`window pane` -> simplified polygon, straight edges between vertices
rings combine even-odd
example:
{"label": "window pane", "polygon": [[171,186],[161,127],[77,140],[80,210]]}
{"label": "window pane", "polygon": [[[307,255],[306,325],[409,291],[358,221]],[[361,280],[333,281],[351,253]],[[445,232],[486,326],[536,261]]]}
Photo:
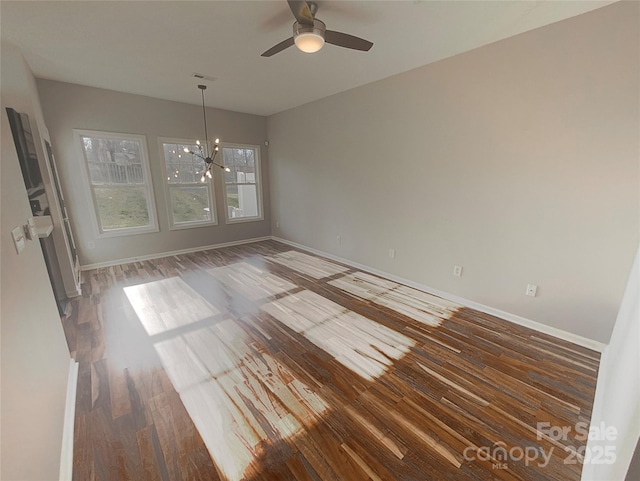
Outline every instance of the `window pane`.
{"label": "window pane", "polygon": [[90,161],[88,164],[90,173],[90,177],[93,184],[110,183],[109,170],[109,166],[103,163]]}
{"label": "window pane", "polygon": [[95,212],[95,216],[100,234],[117,235],[127,235],[144,232],[157,231],[157,226],[152,188],[149,177],[149,168],[145,136],[91,131],[75,130],[76,136],[83,151],[86,164]]}
{"label": "window pane", "polygon": [[202,159],[185,151],[185,147],[189,151],[200,152],[199,146],[193,142],[162,143],[162,154],[164,155],[166,171],[166,179],[168,186],[168,200],[172,226],[183,228],[205,223],[213,223],[215,219],[215,213],[212,181],[200,182],[205,167]]}
{"label": "window pane", "polygon": [[144,176],[143,171],[142,164],[135,164],[126,166],[127,171],[126,174],[128,183],[133,183],[140,184],[144,183]]}
{"label": "window pane", "polygon": [[227,185],[226,188],[228,215],[229,219],[245,218],[250,217],[258,217],[258,202],[256,185]]}
{"label": "window pane", "polygon": [[199,182],[204,169],[204,165],[203,161],[194,155],[184,152],[184,148],[197,152],[199,146],[187,144],[163,144],[164,156],[166,164],[167,174],[167,180],[170,184],[191,183]]}
{"label": "window pane", "polygon": [[254,149],[234,148],[223,148],[223,164],[230,169],[230,172],[225,172],[225,183],[256,183],[255,153]]}
{"label": "window pane", "polygon": [[138,140],[130,139],[111,139],[96,137],[82,136],[82,144],[88,164],[91,181],[93,185],[108,184],[144,184],[144,178],[142,162],[141,145]]}
{"label": "window pane", "polygon": [[171,195],[171,205],[174,224],[194,222],[205,222],[211,220],[211,214],[209,200],[209,194],[207,185],[194,187],[171,187],[170,191]]}
{"label": "window pane", "polygon": [[150,226],[150,222],[145,187],[143,186],[121,186],[114,187],[97,187],[94,189],[100,221],[103,230],[109,230],[136,227]]}

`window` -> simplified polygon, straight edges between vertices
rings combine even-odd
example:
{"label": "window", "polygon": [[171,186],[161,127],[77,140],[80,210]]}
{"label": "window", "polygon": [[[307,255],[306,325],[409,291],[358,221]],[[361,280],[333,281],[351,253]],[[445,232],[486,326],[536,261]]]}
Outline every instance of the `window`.
{"label": "window", "polygon": [[208,180],[204,184],[200,181],[204,167],[203,161],[197,157],[185,152],[184,150],[197,151],[199,147],[192,141],[169,139],[160,139],[162,153],[165,159],[166,171],[166,182],[168,195],[169,217],[172,229],[178,229],[216,224],[214,196],[212,181]]}
{"label": "window", "polygon": [[229,172],[224,171],[225,191],[226,218],[229,223],[263,219],[262,208],[262,197],[260,179],[259,147],[242,145],[232,146],[222,146],[222,162],[228,168]]}
{"label": "window", "polygon": [[75,132],[86,167],[89,187],[96,215],[95,223],[100,236],[116,236],[158,231],[145,137],[137,135],[77,130]]}

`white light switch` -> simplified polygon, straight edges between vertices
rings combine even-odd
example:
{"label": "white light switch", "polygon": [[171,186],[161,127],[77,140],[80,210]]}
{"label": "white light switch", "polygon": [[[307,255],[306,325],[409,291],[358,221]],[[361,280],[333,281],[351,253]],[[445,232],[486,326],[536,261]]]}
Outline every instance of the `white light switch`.
{"label": "white light switch", "polygon": [[462,275],[462,266],[454,266],[453,273],[453,275],[457,277],[461,277]]}
{"label": "white light switch", "polygon": [[18,254],[24,249],[25,245],[25,234],[23,226],[18,226],[12,230],[12,236],[15,248]]}

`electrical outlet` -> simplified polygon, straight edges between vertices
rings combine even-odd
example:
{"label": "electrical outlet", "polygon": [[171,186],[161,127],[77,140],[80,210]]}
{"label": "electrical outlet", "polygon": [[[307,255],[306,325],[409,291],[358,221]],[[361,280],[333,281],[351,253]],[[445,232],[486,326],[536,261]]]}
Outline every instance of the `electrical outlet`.
{"label": "electrical outlet", "polygon": [[280,222],[278,221],[276,221],[276,228],[278,228],[279,230],[280,226]]}
{"label": "electrical outlet", "polygon": [[389,249],[389,250],[388,254],[391,259],[395,259],[396,257],[396,250],[394,249]]}
{"label": "electrical outlet", "polygon": [[463,268],[462,266],[454,266],[453,273],[454,276],[457,277],[461,277]]}
{"label": "electrical outlet", "polygon": [[536,297],[537,293],[537,289],[538,287],[537,285],[529,284],[528,284],[526,288],[525,294],[528,296],[532,297]]}
{"label": "electrical outlet", "polygon": [[336,236],[336,244],[339,245],[341,244],[341,236],[337,235],[339,236]]}

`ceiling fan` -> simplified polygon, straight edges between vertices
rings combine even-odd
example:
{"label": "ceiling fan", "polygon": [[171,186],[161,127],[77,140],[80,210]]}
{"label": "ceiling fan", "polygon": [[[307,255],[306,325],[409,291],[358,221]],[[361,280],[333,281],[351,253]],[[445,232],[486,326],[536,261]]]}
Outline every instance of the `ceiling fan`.
{"label": "ceiling fan", "polygon": [[334,45],[351,49],[363,51],[368,51],[373,45],[373,43],[358,37],[343,33],[326,29],[325,23],[315,17],[318,9],[318,4],[314,2],[288,0],[289,6],[296,20],[293,25],[293,36],[279,43],[260,55],[264,57],[270,57],[295,44],[302,51],[308,53],[313,53],[319,51],[323,46],[325,42]]}

